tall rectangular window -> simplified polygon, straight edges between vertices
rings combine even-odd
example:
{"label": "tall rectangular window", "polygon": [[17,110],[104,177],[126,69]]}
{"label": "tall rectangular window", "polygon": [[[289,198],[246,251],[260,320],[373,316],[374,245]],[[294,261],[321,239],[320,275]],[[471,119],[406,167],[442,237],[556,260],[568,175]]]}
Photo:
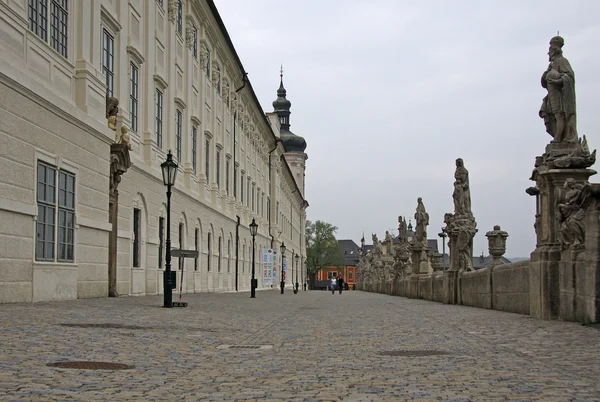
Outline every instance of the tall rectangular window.
{"label": "tall rectangular window", "polygon": [[207,269],[209,273],[211,270],[212,250],[212,234],[209,232],[207,235]]}
{"label": "tall rectangular window", "polygon": [[270,199],[271,198],[267,197],[267,219],[270,225],[271,220],[270,203]]}
{"label": "tall rectangular window", "polygon": [[250,207],[250,196],[251,180],[249,176],[247,179],[247,186],[246,186],[248,194],[247,193],[246,202],[246,206],[249,207]]}
{"label": "tall rectangular window", "polygon": [[217,188],[221,189],[220,188],[220,169],[221,151],[219,150],[217,150],[216,155],[216,180]]}
{"label": "tall rectangular window", "polygon": [[163,259],[164,241],[165,221],[165,217],[159,217],[159,235],[158,256],[158,267],[161,268],[163,267]]}
{"label": "tall rectangular window", "polygon": [[177,33],[182,36],[183,30],[183,7],[182,0],[178,0],[177,20]]}
{"label": "tall rectangular window", "polygon": [[107,87],[107,97],[112,97],[114,88],[114,38],[105,28],[103,31],[103,37],[102,68],[102,72],[105,77],[105,83]]}
{"label": "tall rectangular window", "polygon": [[244,175],[242,172],[240,183],[240,201],[242,204],[243,206],[244,198]]}
{"label": "tall rectangular window", "polygon": [[219,237],[218,240],[218,272],[221,272],[221,268],[222,252],[222,237]]}
{"label": "tall rectangular window", "polygon": [[29,29],[42,39],[42,40],[47,41],[47,15],[48,9],[47,4],[48,0],[29,0]]}
{"label": "tall rectangular window", "polygon": [[235,199],[237,199],[237,182],[238,168],[236,164],[234,167],[233,187],[234,200]]}
{"label": "tall rectangular window", "polygon": [[208,183],[210,183],[210,141],[208,138],[205,142],[205,172],[206,178]]}
{"label": "tall rectangular window", "polygon": [[[75,176],[69,172],[63,171],[43,162],[38,162],[37,195],[38,216],[36,226],[36,261],[55,261],[55,244],[58,243],[58,249],[57,262],[74,262],[75,197]],[[58,232],[58,242],[54,241]],[[58,172],[58,190],[56,185],[57,179]],[[58,226],[56,223],[58,212]]]}
{"label": "tall rectangular window", "polygon": [[178,109],[177,108],[176,115],[176,155],[178,163],[181,163],[182,149],[181,151],[182,139],[182,112]]}
{"label": "tall rectangular window", "polygon": [[138,104],[139,72],[138,68],[132,63],[130,63],[130,113],[131,131],[137,132],[138,127]]}
{"label": "tall rectangular window", "polygon": [[251,202],[251,206],[253,212],[255,209],[255,186],[253,183],[252,187]]}
{"label": "tall rectangular window", "polygon": [[[194,236],[195,250],[199,252],[199,228],[196,228],[195,231]],[[196,258],[194,260],[194,270],[196,271],[198,270],[198,266],[199,260],[200,259]]]}
{"label": "tall rectangular window", "polygon": [[51,0],[50,7],[48,11],[48,0],[29,0],[28,19],[28,28],[44,41],[48,43],[48,20],[50,20],[50,39],[49,43],[51,47],[64,57],[66,58],[68,54],[67,44],[68,32],[68,0]]}
{"label": "tall rectangular window", "polygon": [[193,126],[195,127],[192,127],[192,165],[194,174],[197,174],[197,127]]}
{"label": "tall rectangular window", "polygon": [[157,147],[162,149],[163,141],[163,93],[158,89],[156,89],[156,137]]}
{"label": "tall rectangular window", "polygon": [[228,159],[226,159],[225,172],[225,187],[226,195],[229,196],[230,178],[230,160]]}
{"label": "tall rectangular window", "polygon": [[179,243],[179,247],[180,249],[184,249],[184,244],[183,244],[185,239],[184,238],[184,224],[180,222],[178,227]]}
{"label": "tall rectangular window", "polygon": [[140,237],[141,227],[141,210],[134,207],[133,222],[133,231],[134,235],[133,250],[133,267],[140,267],[140,251],[141,241]]}

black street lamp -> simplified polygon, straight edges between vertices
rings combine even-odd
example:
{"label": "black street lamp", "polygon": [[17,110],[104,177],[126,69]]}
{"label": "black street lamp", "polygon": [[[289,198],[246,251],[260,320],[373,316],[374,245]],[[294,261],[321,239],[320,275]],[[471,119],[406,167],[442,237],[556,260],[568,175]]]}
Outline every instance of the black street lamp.
{"label": "black street lamp", "polygon": [[442,256],[443,268],[443,272],[446,271],[445,262],[445,248],[446,242],[445,240],[448,235],[447,234],[445,228],[442,228],[442,232],[441,232],[437,235],[442,238],[442,243],[443,251]]}
{"label": "black street lamp", "polygon": [[284,264],[286,247],[284,243],[282,243],[280,247],[282,260],[281,271],[281,280],[280,284],[281,290],[281,294],[284,294],[285,281],[284,274],[284,270],[283,268]]}
{"label": "black street lamp", "polygon": [[170,308],[173,306],[172,299],[172,289],[174,285],[171,280],[171,250],[170,225],[171,189],[174,185],[177,174],[178,166],[173,160],[171,149],[168,152],[166,161],[161,164],[163,180],[164,185],[167,186],[167,209],[166,240],[166,246],[165,269],[163,276],[164,298],[164,307]]}
{"label": "black street lamp", "polygon": [[251,288],[251,298],[255,298],[256,292],[255,266],[255,237],[257,233],[258,227],[256,223],[254,218],[253,217],[251,224],[249,225],[250,231],[252,238],[252,244],[253,248],[252,255],[252,267]]}
{"label": "black street lamp", "polygon": [[299,285],[298,279],[299,261],[299,256],[297,253],[295,257],[296,263],[296,279],[294,295],[298,293]]}

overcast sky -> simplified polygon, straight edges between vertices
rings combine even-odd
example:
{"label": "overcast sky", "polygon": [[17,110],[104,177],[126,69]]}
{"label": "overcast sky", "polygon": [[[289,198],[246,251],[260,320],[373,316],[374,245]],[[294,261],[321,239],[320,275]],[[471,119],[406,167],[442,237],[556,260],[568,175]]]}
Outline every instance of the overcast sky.
{"label": "overcast sky", "polygon": [[283,63],[285,88],[292,104],[291,130],[307,140],[306,199],[311,203],[307,211],[308,220],[323,220],[338,226],[337,239],[351,238],[358,243],[364,230],[368,244],[374,232],[382,239],[386,230],[397,232],[399,214],[412,219],[420,195],[430,215],[429,238],[435,238],[443,225],[444,212],[453,212],[452,190],[455,158],[462,157],[470,175],[472,208],[479,230],[474,243],[474,255],[488,254],[485,233],[498,224],[509,233],[506,257],[527,257],[535,247],[534,218],[536,201],[524,191],[535,183],[529,181],[535,157],[542,154],[550,138],[538,113],[545,91],[540,85],[540,77],[548,64],[548,42],[558,29],[565,40],[564,53],[576,73],[578,133],[587,135],[590,148],[600,147],[600,79],[600,1],[531,1],[513,0],[493,1],[455,0],[423,1],[287,0],[214,0],[265,112],[271,112],[279,82],[279,66]]}

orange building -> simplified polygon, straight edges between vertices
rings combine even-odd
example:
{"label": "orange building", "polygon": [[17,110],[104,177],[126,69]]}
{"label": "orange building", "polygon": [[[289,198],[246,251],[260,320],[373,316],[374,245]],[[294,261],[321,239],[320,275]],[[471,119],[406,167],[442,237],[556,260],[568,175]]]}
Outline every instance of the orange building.
{"label": "orange building", "polygon": [[337,277],[341,275],[344,279],[350,290],[356,283],[356,268],[359,261],[359,246],[352,240],[338,240],[339,245],[345,260],[345,265],[325,267],[320,270],[317,274],[317,280],[328,280],[333,276]]}

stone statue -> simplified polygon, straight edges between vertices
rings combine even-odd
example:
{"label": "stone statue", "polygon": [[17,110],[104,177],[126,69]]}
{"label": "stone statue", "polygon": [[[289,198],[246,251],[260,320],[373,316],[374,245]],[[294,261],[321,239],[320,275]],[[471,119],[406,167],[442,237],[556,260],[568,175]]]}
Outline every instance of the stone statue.
{"label": "stone statue", "polygon": [[422,201],[420,196],[417,201],[418,203],[414,217],[416,221],[416,229],[414,239],[415,242],[418,243],[426,244],[427,240],[427,235],[426,228],[429,223],[429,216]]}
{"label": "stone statue", "polygon": [[186,45],[190,51],[192,49],[197,38],[196,37],[196,29],[192,23],[188,21],[186,28],[185,35]]}
{"label": "stone statue", "polygon": [[572,178],[568,178],[565,182],[564,186],[567,190],[564,202],[557,205],[556,216],[560,224],[560,240],[563,251],[567,249],[572,245],[575,246],[579,244],[583,244],[585,239],[585,221],[584,223],[585,211],[589,203],[590,188],[588,184],[585,185],[579,184]]}
{"label": "stone statue", "polygon": [[116,131],[117,120],[119,100],[113,97],[107,97],[106,100],[106,116],[108,123],[108,127],[114,131]]}
{"label": "stone statue", "polygon": [[399,216],[398,219],[399,225],[399,229],[398,227],[399,233],[398,238],[400,243],[406,243],[408,240],[408,236],[406,220],[401,216]]}
{"label": "stone statue", "polygon": [[565,40],[559,36],[555,36],[550,41],[550,47],[548,52],[550,63],[547,69],[542,75],[541,80],[541,84],[543,88],[547,89],[548,94],[544,98],[539,113],[540,117],[543,118],[546,127],[546,131],[553,137],[553,142],[559,143],[564,142],[572,143],[578,141],[578,136],[576,126],[576,107],[575,84],[574,72],[570,65],[569,61],[563,56],[562,49]]}
{"label": "stone statue", "polygon": [[386,246],[386,250],[387,254],[391,255],[392,254],[393,244],[393,240],[391,235],[388,230],[387,232],[386,230],[385,238]]}
{"label": "stone statue", "polygon": [[472,238],[466,230],[461,230],[458,234],[457,244],[458,258],[459,271],[472,271],[473,267],[472,263],[471,242]]}
{"label": "stone statue", "polygon": [[464,166],[464,161],[459,157],[456,161],[455,179],[453,196],[455,213],[457,215],[468,215],[472,214],[471,207],[471,202],[468,171]]}
{"label": "stone statue", "polygon": [[125,144],[130,151],[132,150],[129,131],[127,127],[124,125],[121,126],[121,133],[119,137],[118,134],[115,139],[115,143],[120,144]]}

